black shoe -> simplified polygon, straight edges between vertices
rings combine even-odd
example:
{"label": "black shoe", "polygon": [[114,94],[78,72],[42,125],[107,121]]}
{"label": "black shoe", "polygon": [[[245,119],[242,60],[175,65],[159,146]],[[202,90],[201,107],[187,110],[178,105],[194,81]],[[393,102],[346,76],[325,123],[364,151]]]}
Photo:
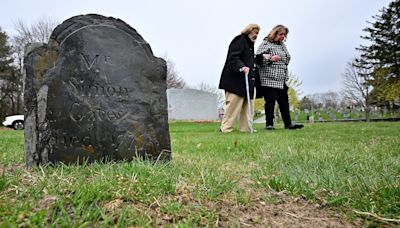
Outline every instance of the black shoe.
{"label": "black shoe", "polygon": [[298,124],[292,124],[288,126],[285,126],[285,129],[295,130],[296,129],[300,129],[304,127],[304,125]]}
{"label": "black shoe", "polygon": [[266,126],[265,129],[266,130],[275,130],[275,128],[273,126],[269,125],[270,126]]}

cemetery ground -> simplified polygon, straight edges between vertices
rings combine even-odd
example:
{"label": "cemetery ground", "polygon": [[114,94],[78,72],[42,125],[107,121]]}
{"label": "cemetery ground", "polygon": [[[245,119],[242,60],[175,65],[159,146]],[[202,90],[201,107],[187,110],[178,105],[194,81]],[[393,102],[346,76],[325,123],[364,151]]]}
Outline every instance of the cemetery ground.
{"label": "cemetery ground", "polygon": [[265,131],[262,124],[255,125],[256,133],[237,133],[223,134],[218,132],[219,123],[198,123],[176,122],[170,124],[173,159],[168,163],[152,164],[145,161],[98,163],[83,165],[47,165],[28,170],[24,166],[23,132],[1,128],[0,135],[0,227],[19,226],[24,227],[47,226],[67,227],[130,226],[171,226],[178,225],[182,227],[204,226],[277,227],[349,227],[370,226],[391,227],[400,226],[400,122],[315,123],[306,125],[304,129],[295,131],[285,130],[279,124],[276,131]]}

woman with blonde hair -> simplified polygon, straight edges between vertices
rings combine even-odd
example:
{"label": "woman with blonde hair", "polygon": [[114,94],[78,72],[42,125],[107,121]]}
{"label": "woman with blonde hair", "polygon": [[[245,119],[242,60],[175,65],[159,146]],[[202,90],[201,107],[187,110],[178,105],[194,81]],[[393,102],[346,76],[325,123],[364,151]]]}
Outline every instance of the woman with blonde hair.
{"label": "woman with blonde hair", "polygon": [[285,129],[299,129],[305,126],[298,124],[293,124],[291,121],[289,109],[288,90],[286,83],[288,80],[288,65],[291,57],[284,43],[289,32],[288,28],[282,25],[276,25],[269,33],[257,49],[256,56],[260,78],[261,86],[261,93],[264,98],[265,104],[266,130],[274,130],[274,111],[275,103],[277,100]]}
{"label": "woman with blonde hair", "polygon": [[[247,132],[251,130],[251,127],[249,121],[251,117],[247,108],[248,102],[246,98],[246,90],[245,75],[248,74],[248,78],[250,97],[253,98],[256,73],[254,53],[254,43],[256,40],[261,27],[256,24],[249,24],[242,30],[241,34],[237,35],[230,43],[226,60],[221,76],[219,88],[225,90],[225,112],[221,124],[220,131],[225,133],[233,131],[233,126],[236,120],[239,118],[240,124],[240,131]],[[251,107],[253,107],[253,101],[251,101]]]}

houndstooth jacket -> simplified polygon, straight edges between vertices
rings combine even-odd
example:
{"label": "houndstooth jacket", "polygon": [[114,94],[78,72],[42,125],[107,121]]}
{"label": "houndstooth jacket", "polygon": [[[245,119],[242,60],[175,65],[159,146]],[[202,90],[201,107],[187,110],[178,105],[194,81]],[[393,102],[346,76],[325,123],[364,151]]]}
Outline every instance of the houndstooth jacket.
{"label": "houndstooth jacket", "polygon": [[[257,50],[256,55],[261,84],[261,86],[283,89],[285,84],[288,79],[288,70],[287,66],[290,60],[290,55],[286,48],[285,44],[276,42],[269,42],[266,38],[260,45]],[[280,61],[273,62],[263,57],[263,54],[269,54],[270,56],[277,55],[281,57]]]}

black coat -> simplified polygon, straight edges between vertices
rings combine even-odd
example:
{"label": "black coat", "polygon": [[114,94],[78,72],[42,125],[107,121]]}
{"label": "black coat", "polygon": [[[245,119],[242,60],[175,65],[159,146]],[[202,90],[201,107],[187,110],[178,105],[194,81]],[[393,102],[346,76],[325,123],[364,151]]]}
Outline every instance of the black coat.
{"label": "black coat", "polygon": [[253,98],[256,74],[254,54],[254,44],[247,35],[242,34],[235,37],[229,46],[228,54],[222,73],[220,81],[219,88],[231,93],[233,93],[242,97],[247,97],[244,73],[238,70],[245,66],[251,68],[248,76],[249,80],[249,84],[250,98]]}

